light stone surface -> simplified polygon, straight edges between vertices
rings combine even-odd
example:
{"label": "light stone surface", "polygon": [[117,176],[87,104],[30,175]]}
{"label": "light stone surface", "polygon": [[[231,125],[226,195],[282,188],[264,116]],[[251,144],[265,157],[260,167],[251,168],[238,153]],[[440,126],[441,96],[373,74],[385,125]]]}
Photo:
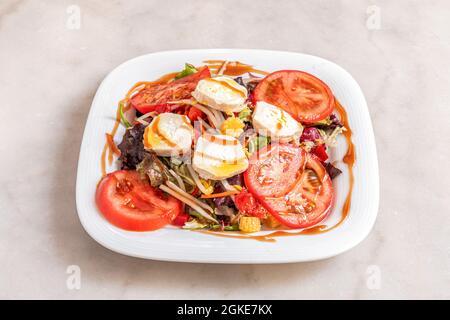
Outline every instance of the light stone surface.
{"label": "light stone surface", "polygon": [[[96,298],[220,298],[325,298],[350,299],[373,298],[450,298],[450,166],[450,1],[331,0],[327,1],[217,1],[98,1],[76,0],[65,1],[1,0],[0,5],[0,89],[2,117],[0,128],[0,162],[2,169],[0,176],[0,298],[59,298],[63,299]],[[295,51],[321,56],[337,63],[350,72],[360,84],[366,96],[373,121],[379,158],[381,193],[379,214],[373,231],[359,246],[337,257],[318,262],[280,265],[215,265],[172,263],[141,260],[120,255],[103,248],[86,234],[79,222],[75,206],[75,181],[79,149],[85,122],[93,96],[100,82],[110,70],[127,59],[150,52],[186,48],[253,48]],[[81,290],[69,290],[66,286],[68,265],[78,265],[81,269]],[[71,30],[72,23],[70,5],[76,5],[81,11],[80,29]],[[380,9],[380,29],[373,15],[373,4]]]}

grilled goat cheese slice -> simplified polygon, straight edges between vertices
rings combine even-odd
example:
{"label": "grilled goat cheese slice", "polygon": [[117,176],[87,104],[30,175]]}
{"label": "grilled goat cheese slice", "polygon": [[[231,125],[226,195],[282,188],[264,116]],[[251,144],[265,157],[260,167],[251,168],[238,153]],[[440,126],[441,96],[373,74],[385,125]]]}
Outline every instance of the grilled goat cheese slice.
{"label": "grilled goat cheese slice", "polygon": [[245,108],[245,102],[247,98],[247,89],[243,86],[242,86],[232,79],[224,76],[219,76],[219,77],[203,79],[199,81],[192,95],[197,101],[219,111],[228,112],[239,112]]}
{"label": "grilled goat cheese slice", "polygon": [[172,113],[162,113],[155,117],[152,121],[146,128],[144,134],[144,141],[143,141],[145,149],[154,151],[158,156],[168,156],[184,154],[190,151],[193,138],[193,129],[189,119],[185,116]]}
{"label": "grilled goat cheese slice", "polygon": [[239,141],[231,136],[223,135],[213,135],[206,133],[197,140],[192,163],[194,170],[197,171],[202,178],[214,180],[220,180],[228,178],[243,172],[248,168],[248,161],[243,148]]}
{"label": "grilled goat cheese slice", "polygon": [[262,101],[258,101],[252,117],[253,126],[260,135],[269,136],[274,140],[278,140],[282,142],[287,142],[299,137],[301,134],[303,129],[302,125],[298,122],[287,112],[271,104]]}

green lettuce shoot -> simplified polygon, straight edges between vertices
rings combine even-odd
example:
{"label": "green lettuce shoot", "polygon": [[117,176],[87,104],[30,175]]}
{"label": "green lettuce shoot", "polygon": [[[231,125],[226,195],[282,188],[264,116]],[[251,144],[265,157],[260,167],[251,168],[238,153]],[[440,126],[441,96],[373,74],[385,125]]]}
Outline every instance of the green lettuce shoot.
{"label": "green lettuce shoot", "polygon": [[197,69],[193,65],[186,63],[184,69],[175,76],[176,81],[177,80],[187,76],[193,74],[197,72]]}

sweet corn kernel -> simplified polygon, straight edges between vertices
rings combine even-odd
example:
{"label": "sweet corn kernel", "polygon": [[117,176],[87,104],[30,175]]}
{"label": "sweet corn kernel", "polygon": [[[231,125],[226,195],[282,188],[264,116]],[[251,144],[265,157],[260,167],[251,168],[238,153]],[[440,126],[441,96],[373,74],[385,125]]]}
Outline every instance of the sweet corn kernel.
{"label": "sweet corn kernel", "polygon": [[243,128],[246,126],[244,124],[239,118],[232,116],[228,118],[222,123],[220,130],[221,129],[222,133],[235,137],[239,137],[239,135],[243,132]]}
{"label": "sweet corn kernel", "polygon": [[248,233],[256,232],[261,230],[261,223],[259,218],[255,217],[252,217],[244,216],[240,218],[239,225],[239,230],[243,232]]}
{"label": "sweet corn kernel", "polygon": [[279,221],[274,217],[270,214],[269,213],[265,221],[264,222],[267,227],[271,228],[275,228],[280,226],[281,225]]}

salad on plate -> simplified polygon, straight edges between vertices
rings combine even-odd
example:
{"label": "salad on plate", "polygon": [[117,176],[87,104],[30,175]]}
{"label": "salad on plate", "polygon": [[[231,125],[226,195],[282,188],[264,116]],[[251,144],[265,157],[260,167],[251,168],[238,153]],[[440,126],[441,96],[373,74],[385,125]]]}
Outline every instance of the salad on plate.
{"label": "salad on plate", "polygon": [[[269,73],[236,61],[208,60],[201,67],[186,63],[183,70],[162,76],[156,81],[137,82],[118,105],[116,124],[111,133],[106,133],[106,141],[102,156],[102,177],[96,189],[95,199],[98,209],[111,224],[128,231],[153,231],[169,225],[191,230],[226,231],[252,233],[264,230],[296,229],[311,230],[317,227],[324,228],[320,223],[332,212],[336,192],[331,181],[342,172],[330,159],[330,149],[335,146],[337,137],[342,134],[347,138],[348,148],[344,161],[351,169],[355,158],[352,152],[351,133],[344,111],[325,82],[302,70],[280,70]],[[107,158],[110,164],[117,159],[120,170],[106,173]],[[115,137],[120,125],[127,127],[122,137]],[[350,202],[351,189],[346,204]]]}

